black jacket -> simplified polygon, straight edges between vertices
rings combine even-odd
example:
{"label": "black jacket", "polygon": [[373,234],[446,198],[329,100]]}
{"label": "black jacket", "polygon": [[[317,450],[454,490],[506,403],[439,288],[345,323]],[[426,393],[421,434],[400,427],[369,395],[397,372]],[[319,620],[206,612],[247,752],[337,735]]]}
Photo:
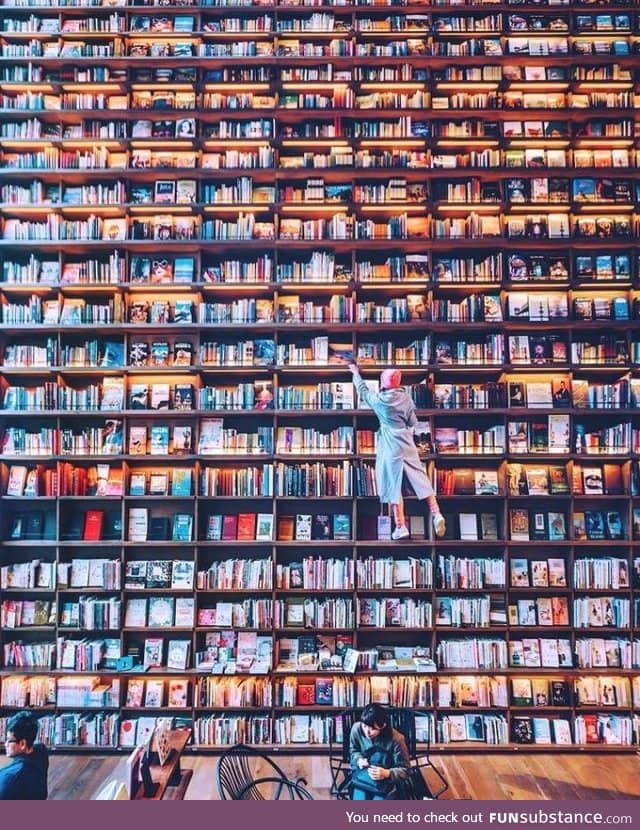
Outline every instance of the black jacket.
{"label": "black jacket", "polygon": [[43,744],[35,743],[31,754],[25,755],[16,755],[9,764],[0,770],[0,800],[46,800],[48,795],[47,779],[48,775],[48,752]]}

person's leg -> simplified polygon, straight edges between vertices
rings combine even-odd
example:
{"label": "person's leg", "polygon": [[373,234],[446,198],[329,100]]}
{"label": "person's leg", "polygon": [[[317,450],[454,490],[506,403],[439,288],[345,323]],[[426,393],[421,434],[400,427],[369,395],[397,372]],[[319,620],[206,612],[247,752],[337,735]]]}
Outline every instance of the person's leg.
{"label": "person's leg", "polygon": [[372,800],[372,795],[354,786],[352,793],[352,800]]}
{"label": "person's leg", "polygon": [[432,516],[432,520],[436,537],[441,538],[446,533],[446,524],[443,516],[442,516],[432,483],[426,473],[424,465],[418,457],[416,452],[415,456],[409,455],[403,460],[403,470],[406,477],[417,498],[426,500],[428,508]]}
{"label": "person's leg", "polygon": [[407,538],[409,537],[409,531],[406,525],[406,519],[404,509],[404,503],[401,495],[398,502],[391,505],[391,510],[395,527],[392,533],[392,539],[397,540]]}
{"label": "person's leg", "polygon": [[405,521],[404,502],[401,496],[399,502],[391,505],[391,511],[395,526],[405,526]]}
{"label": "person's leg", "polygon": [[434,514],[438,514],[441,513],[439,504],[435,495],[430,495],[426,500],[429,511]]}
{"label": "person's leg", "polygon": [[428,496],[426,500],[428,508],[432,516],[432,520],[436,537],[440,538],[444,536],[446,532],[446,522],[440,510],[440,506],[434,493],[433,495]]}

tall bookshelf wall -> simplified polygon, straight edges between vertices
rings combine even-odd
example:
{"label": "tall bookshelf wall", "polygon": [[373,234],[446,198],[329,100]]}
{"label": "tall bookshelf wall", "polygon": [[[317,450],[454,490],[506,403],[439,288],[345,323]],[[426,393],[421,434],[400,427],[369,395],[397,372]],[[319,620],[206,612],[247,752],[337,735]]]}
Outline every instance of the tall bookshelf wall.
{"label": "tall bookshelf wall", "polygon": [[[2,3],[0,19],[1,505],[0,738],[10,713],[29,704],[41,714],[42,735],[53,747],[118,748],[144,738],[158,716],[191,723],[196,749],[215,749],[238,740],[325,752],[337,710],[372,700],[413,706],[421,713],[420,734],[443,748],[631,748],[640,738],[640,475],[638,130],[640,11],[632,2],[190,3]],[[399,545],[378,538],[372,413],[358,408],[348,371],[335,355],[350,348],[371,382],[385,366],[400,366],[418,406],[420,448],[449,523],[446,538],[434,540],[423,504],[407,497],[412,539]]]}

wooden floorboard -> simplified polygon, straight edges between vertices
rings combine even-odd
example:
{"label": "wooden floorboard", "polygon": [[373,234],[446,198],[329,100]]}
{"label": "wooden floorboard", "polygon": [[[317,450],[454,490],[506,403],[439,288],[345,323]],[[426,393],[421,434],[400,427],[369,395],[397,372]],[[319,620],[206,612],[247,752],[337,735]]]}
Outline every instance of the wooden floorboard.
{"label": "wooden floorboard", "polygon": [[535,780],[541,798],[545,800],[570,800],[578,798],[577,786],[563,755],[554,756],[550,755],[529,755],[528,760],[528,766]]}
{"label": "wooden floorboard", "polygon": [[[624,800],[640,798],[640,756],[630,753],[530,753],[529,752],[433,754],[433,760],[448,780],[449,789],[441,796],[441,800],[597,800]],[[91,800],[112,779],[124,782],[126,761],[124,756],[65,755],[56,753],[51,755],[49,782],[50,798],[56,800]],[[291,777],[305,777],[310,790],[316,799],[325,800],[329,798],[330,777],[327,757],[283,755],[277,753],[273,758]],[[217,800],[216,774],[217,756],[186,754],[182,767],[193,769],[193,776],[186,793],[186,800]]]}

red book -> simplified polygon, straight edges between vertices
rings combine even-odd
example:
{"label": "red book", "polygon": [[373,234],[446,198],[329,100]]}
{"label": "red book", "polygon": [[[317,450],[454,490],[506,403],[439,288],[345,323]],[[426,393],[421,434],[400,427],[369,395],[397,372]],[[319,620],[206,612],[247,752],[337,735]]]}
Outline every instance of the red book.
{"label": "red book", "polygon": [[89,541],[99,541],[101,538],[104,512],[101,510],[88,510],[85,516],[83,539]]}
{"label": "red book", "polygon": [[277,526],[277,539],[284,541],[292,541],[294,537],[294,530],[295,520],[294,516],[289,516],[287,515],[278,517]]}
{"label": "red book", "polygon": [[237,539],[245,541],[255,541],[256,535],[256,513],[241,513],[238,515],[237,530]]}
{"label": "red book", "polygon": [[238,519],[237,515],[227,514],[223,516],[222,523],[222,540],[237,540]]}
{"label": "red book", "polygon": [[315,705],[315,682],[300,682],[299,680],[296,691],[297,693],[296,697],[297,705]]}
{"label": "red book", "polygon": [[603,468],[604,488],[606,495],[624,495],[624,489],[621,465],[610,463],[604,463]]}
{"label": "red book", "polygon": [[553,625],[568,626],[569,624],[569,619],[568,602],[566,597],[551,597],[552,609],[552,619]]}
{"label": "red book", "polygon": [[588,713],[583,715],[585,728],[586,738],[586,743],[600,743],[600,738],[598,732],[597,716],[594,714]]}

